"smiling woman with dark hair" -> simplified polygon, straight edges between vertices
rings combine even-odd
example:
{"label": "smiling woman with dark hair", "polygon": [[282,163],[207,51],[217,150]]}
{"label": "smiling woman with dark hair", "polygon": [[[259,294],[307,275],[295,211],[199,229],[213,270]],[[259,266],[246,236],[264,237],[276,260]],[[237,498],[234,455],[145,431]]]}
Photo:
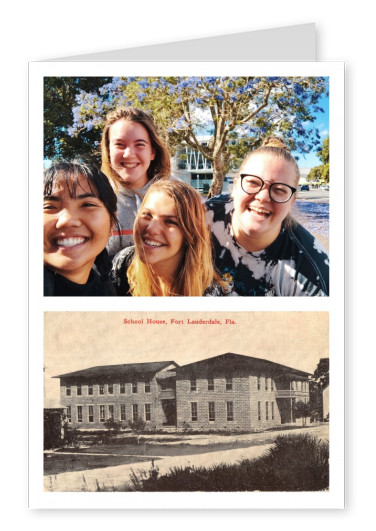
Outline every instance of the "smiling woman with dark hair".
{"label": "smiling woman with dark hair", "polygon": [[319,242],[291,217],[291,210],[295,200],[300,174],[296,161],[284,144],[276,137],[267,137],[262,147],[251,152],[242,163],[234,183],[232,196],[218,196],[207,201],[211,226],[213,243],[215,248],[215,266],[232,287],[231,295],[260,296],[329,296],[329,258]]}
{"label": "smiling woman with dark hair", "polygon": [[105,248],[112,229],[117,224],[116,213],[116,196],[106,176],[91,162],[80,159],[58,162],[45,171],[44,180],[44,295],[67,296],[94,296],[117,295],[110,279],[111,264]]}

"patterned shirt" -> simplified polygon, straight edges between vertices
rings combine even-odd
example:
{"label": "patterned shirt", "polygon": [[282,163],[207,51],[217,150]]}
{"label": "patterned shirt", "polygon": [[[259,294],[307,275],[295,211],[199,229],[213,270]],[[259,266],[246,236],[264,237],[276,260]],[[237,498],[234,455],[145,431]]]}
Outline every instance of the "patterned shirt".
{"label": "patterned shirt", "polygon": [[283,227],[279,235],[273,243],[263,250],[256,252],[248,252],[238,244],[233,234],[231,221],[234,208],[233,199],[228,195],[221,195],[210,199],[206,202],[209,222],[211,226],[216,268],[227,282],[229,286],[227,295],[237,296],[329,296],[329,257],[319,242],[303,227],[296,222],[292,228]]}

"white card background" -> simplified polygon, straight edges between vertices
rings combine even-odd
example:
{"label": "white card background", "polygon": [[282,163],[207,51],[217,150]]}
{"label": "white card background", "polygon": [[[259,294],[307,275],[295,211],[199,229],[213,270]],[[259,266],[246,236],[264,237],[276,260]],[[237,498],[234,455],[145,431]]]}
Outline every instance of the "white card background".
{"label": "white card background", "polygon": [[[343,445],[344,427],[344,346],[343,342],[344,326],[343,320],[344,298],[343,290],[344,278],[344,225],[343,106],[344,100],[343,65],[339,63],[291,62],[181,62],[80,62],[43,62],[30,64],[30,175],[30,245],[33,250],[29,265],[31,282],[29,286],[30,304],[30,346],[33,354],[30,358],[30,388],[41,390],[30,394],[30,418],[32,427],[30,441],[31,462],[30,473],[30,502],[32,507],[94,508],[102,507],[122,508],[125,500],[130,507],[169,508],[339,508],[343,507],[344,485],[343,481],[344,467]],[[226,298],[226,307],[219,307],[215,298],[205,297],[197,302],[197,298],[152,298],[147,301],[147,310],[232,311],[325,311],[330,313],[331,409],[330,453],[337,457],[331,461],[330,489],[328,493],[227,493],[225,497],[214,493],[180,493],[167,497],[157,493],[150,495],[136,493],[98,497],[98,493],[50,493],[42,491],[40,480],[42,469],[42,430],[38,428],[43,401],[43,311],[118,311],[145,310],[145,300],[141,298],[105,298],[99,299],[42,297],[42,266],[41,223],[42,201],[39,185],[42,173],[43,131],[43,100],[42,96],[43,76],[82,76],[127,75],[131,76],[206,75],[241,75],[245,73],[258,76],[279,75],[329,76],[330,89],[331,188],[330,197],[330,253],[331,259],[330,298],[308,298],[232,297]]]}

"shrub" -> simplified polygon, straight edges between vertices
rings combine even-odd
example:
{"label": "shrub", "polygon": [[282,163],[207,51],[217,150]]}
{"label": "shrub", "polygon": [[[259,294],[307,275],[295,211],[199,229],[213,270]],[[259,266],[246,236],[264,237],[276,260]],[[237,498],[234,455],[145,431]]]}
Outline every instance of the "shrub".
{"label": "shrub", "polygon": [[208,468],[191,466],[184,468],[180,467],[174,468],[167,474],[159,477],[159,470],[152,467],[149,471],[138,475],[134,473],[131,478],[134,490],[151,491],[226,491],[318,491],[327,489],[329,485],[329,444],[306,435],[277,436],[273,447],[260,458],[255,460],[244,460],[236,465],[221,464]]}
{"label": "shrub", "polygon": [[145,431],[146,423],[140,418],[134,421],[129,421],[129,426],[132,431],[139,434],[144,432]]}
{"label": "shrub", "polygon": [[118,434],[120,431],[122,427],[122,426],[121,422],[117,422],[112,418],[108,418],[104,423],[104,427],[108,430],[114,434]]}

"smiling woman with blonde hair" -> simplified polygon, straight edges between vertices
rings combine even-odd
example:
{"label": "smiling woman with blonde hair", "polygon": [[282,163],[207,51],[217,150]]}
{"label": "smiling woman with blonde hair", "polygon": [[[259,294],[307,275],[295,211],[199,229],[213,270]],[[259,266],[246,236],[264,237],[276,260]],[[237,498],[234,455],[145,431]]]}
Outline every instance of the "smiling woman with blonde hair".
{"label": "smiling woman with blonde hair", "polygon": [[221,282],[213,267],[210,234],[205,217],[205,209],[199,194],[194,188],[184,182],[163,180],[153,184],[147,192],[137,215],[134,226],[135,246],[124,249],[114,257],[112,278],[120,295],[145,296],[183,296],[222,295]]}
{"label": "smiling woman with blonde hair", "polygon": [[235,179],[232,194],[218,196],[207,201],[211,226],[213,243],[215,248],[215,263],[218,270],[232,284],[232,295],[261,296],[329,296],[329,257],[319,242],[303,227],[292,218],[291,211],[296,198],[300,176],[298,165],[285,144],[277,137],[267,137],[262,146],[249,153],[242,163]]}

